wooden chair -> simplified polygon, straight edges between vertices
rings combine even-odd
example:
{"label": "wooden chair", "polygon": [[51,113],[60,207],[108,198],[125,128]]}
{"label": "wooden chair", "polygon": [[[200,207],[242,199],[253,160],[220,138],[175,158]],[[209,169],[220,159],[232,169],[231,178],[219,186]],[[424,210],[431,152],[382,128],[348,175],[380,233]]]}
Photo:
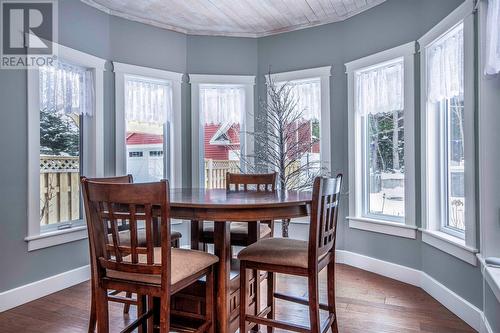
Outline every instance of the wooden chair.
{"label": "wooden chair", "polygon": [[[298,332],[309,332],[313,333],[326,332],[330,327],[333,333],[338,333],[335,305],[335,251],[336,229],[338,211],[342,179],[342,174],[334,178],[316,178],[314,182],[311,212],[309,241],[279,238],[271,238],[262,240],[242,250],[238,255],[240,262],[240,333],[247,333],[250,326],[261,325],[266,325],[269,333],[275,328]],[[268,279],[267,306],[256,315],[248,313],[248,300],[250,291],[248,286],[247,269],[268,271]],[[294,325],[287,322],[274,320],[276,298],[309,306],[310,327]],[[308,282],[309,299],[304,299],[275,292],[275,273],[295,275],[306,277]],[[327,286],[328,305],[319,304],[318,273],[327,266]],[[320,323],[319,309],[328,311],[329,315],[322,329]]]}
{"label": "wooden chair", "polygon": [[[243,192],[253,191],[262,192],[260,191],[271,192],[276,190],[276,181],[277,173],[263,174],[237,174],[228,172],[226,175],[226,191],[245,191]],[[193,221],[192,232],[192,241],[202,243],[206,251],[206,244],[213,244],[214,240],[214,222]],[[249,238],[248,234],[249,222],[232,222],[230,226],[230,233],[231,245],[236,246],[247,246],[256,241]],[[274,235],[274,221],[254,221],[260,223],[259,239],[271,237]]]}
{"label": "wooden chair", "polygon": [[[91,247],[92,260],[96,271],[93,277],[96,289],[98,333],[107,333],[109,330],[107,290],[123,290],[141,295],[139,302],[138,319],[122,332],[130,332],[137,328],[143,331],[147,328],[146,320],[159,313],[159,321],[160,333],[167,333],[172,326],[170,322],[170,299],[172,295],[201,278],[206,277],[206,312],[196,332],[213,332],[213,292],[213,265],[219,260],[216,256],[203,252],[184,249],[171,248],[170,231],[170,210],[168,198],[168,181],[155,183],[141,184],[120,184],[93,182],[83,178],[82,185]],[[128,220],[130,225],[130,246],[120,242],[122,235],[118,229],[118,224],[123,220]],[[160,224],[162,244],[158,248],[154,242],[154,217],[160,218]],[[147,241],[146,246],[138,246],[138,227],[141,222],[145,225]],[[159,298],[160,307],[158,313],[152,308],[146,309],[146,296]],[[108,228],[112,231],[111,243],[107,234]]]}
{"label": "wooden chair", "polygon": [[[118,295],[123,292],[117,290],[111,290],[108,294],[108,300],[124,304],[124,308],[123,313],[128,315],[131,305],[139,306],[138,301],[139,297],[133,298],[133,294],[127,291],[124,297]],[[96,318],[95,289],[92,278],[91,281],[91,304],[88,333],[92,333],[95,332],[97,322]],[[99,178],[86,178],[91,181],[106,183],[133,183],[133,176],[130,174],[122,176]],[[118,230],[123,234],[122,242],[126,244],[130,245],[130,238],[128,237],[130,228],[128,221],[122,221],[122,224],[118,225]],[[183,235],[176,231],[171,233],[171,242],[173,247],[178,248],[180,247],[180,239]],[[141,246],[145,246],[146,242],[145,231],[141,230],[138,237],[138,244]],[[94,268],[91,261],[91,273],[94,274]],[[108,237],[111,237],[111,230],[108,230]],[[81,180],[85,178],[87,177],[81,177]],[[157,233],[159,235],[159,228]]]}

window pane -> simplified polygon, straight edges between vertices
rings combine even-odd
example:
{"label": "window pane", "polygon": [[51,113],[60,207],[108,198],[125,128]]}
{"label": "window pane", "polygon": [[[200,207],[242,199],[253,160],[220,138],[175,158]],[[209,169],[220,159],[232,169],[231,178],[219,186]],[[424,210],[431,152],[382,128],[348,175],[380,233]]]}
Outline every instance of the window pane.
{"label": "window pane", "polygon": [[81,118],[77,115],[57,112],[52,109],[41,109],[40,114],[40,225],[47,225],[81,219],[79,186],[81,147],[80,140],[81,136],[80,129]]}
{"label": "window pane", "polygon": [[448,168],[447,172],[448,186],[448,196],[447,200],[448,208],[448,217],[447,226],[456,229],[463,231],[465,230],[464,219],[465,196],[464,169],[465,164],[464,159],[464,107],[463,98],[453,98],[447,102],[447,132]]}
{"label": "window pane", "polygon": [[367,177],[366,182],[368,203],[366,209],[369,214],[394,216],[395,217],[404,217],[404,178],[404,111],[395,111],[393,112],[383,112],[367,115],[367,132],[366,171]]}
{"label": "window pane", "polygon": [[221,86],[215,87],[202,87],[200,90],[200,111],[203,120],[202,124],[204,136],[204,172],[205,188],[225,188],[225,177],[227,172],[236,173],[240,173],[240,158],[241,154],[240,145],[240,138],[241,120],[244,112],[245,102],[244,89],[230,86],[227,87]]}
{"label": "window pane", "polygon": [[164,160],[163,156],[164,138],[164,126],[160,124],[141,123],[132,121],[126,121],[126,138],[127,160],[127,173],[132,174],[135,182],[151,182],[158,181],[164,178]]}
{"label": "window pane", "polygon": [[[320,79],[309,79],[287,82],[290,86],[292,99],[292,103],[296,104],[296,110],[297,114],[292,116],[298,120],[289,124],[289,130],[293,134],[287,142],[290,157],[298,160],[287,169],[289,177],[291,174],[290,188],[303,189],[310,189],[310,184],[312,184],[314,177],[321,174],[320,137],[321,97],[321,84]],[[299,172],[292,174],[298,170]]]}

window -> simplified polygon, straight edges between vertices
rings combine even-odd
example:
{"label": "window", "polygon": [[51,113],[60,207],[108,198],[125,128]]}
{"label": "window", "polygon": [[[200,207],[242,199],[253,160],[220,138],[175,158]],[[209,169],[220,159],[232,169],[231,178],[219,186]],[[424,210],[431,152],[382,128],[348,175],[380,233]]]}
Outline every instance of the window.
{"label": "window", "polygon": [[149,182],[158,181],[165,178],[169,179],[171,187],[182,187],[182,171],[181,164],[182,160],[180,138],[180,89],[182,74],[114,62],[116,98],[116,175],[132,174],[135,182]]}
{"label": "window", "polygon": [[305,183],[310,183],[312,178],[317,175],[321,174],[321,109],[321,78],[311,78],[313,79],[295,80],[284,82],[277,82],[278,85],[289,85],[292,100],[296,103],[296,109],[297,115],[295,115],[296,120],[288,124],[290,131],[295,135],[287,141],[287,146],[291,148],[289,152],[293,154],[298,153],[300,157],[299,165],[289,168],[288,175],[296,169],[301,170],[297,177],[297,181],[291,181],[298,184]]}
{"label": "window", "polygon": [[137,152],[133,151],[135,152],[129,152],[129,157],[132,158],[139,157],[143,157],[143,152]]}
{"label": "window", "polygon": [[[129,153],[129,157],[126,162],[127,174],[131,174],[134,178],[134,182],[152,182],[167,178],[165,166],[169,164],[169,160],[164,163],[163,155],[158,158],[154,157],[149,150],[154,149],[159,149],[162,153],[164,149],[168,149],[168,144],[164,137],[164,132],[169,130],[171,123],[171,111],[172,107],[171,98],[171,89],[169,81],[162,81],[149,78],[130,75],[125,75],[125,103],[126,137],[126,148]],[[149,152],[148,156],[144,156],[145,152]]]}
{"label": "window", "polygon": [[350,227],[391,234],[409,238],[416,238],[416,229],[414,217],[414,149],[414,134],[413,59],[415,51],[415,43],[410,43],[405,45],[354,61],[346,64],[349,83],[349,149],[350,171],[354,176],[354,180],[350,186]]}
{"label": "window", "polygon": [[[422,152],[423,162],[422,171],[423,241],[448,252],[475,265],[475,191],[474,186],[475,178],[474,125],[475,121],[474,108],[475,103],[474,90],[474,48],[473,7],[472,2],[466,2],[420,39],[422,65],[421,69],[422,83]],[[447,248],[457,245],[452,252]]]}
{"label": "window", "polygon": [[202,84],[200,87],[200,116],[201,133],[203,133],[204,150],[205,188],[225,188],[225,178],[226,172],[238,173],[242,167],[241,160],[241,147],[240,142],[241,130],[245,113],[245,90],[243,86],[233,85],[218,85]]}
{"label": "window", "polygon": [[241,159],[253,151],[253,145],[244,133],[253,131],[253,88],[255,80],[253,76],[198,75],[189,75],[192,88],[192,153],[193,167],[192,186],[204,188],[225,188],[225,176],[227,172],[236,173],[246,169],[246,163]]}
{"label": "window", "polygon": [[[297,112],[293,117],[298,119],[289,124],[291,131],[295,136],[287,142],[287,145],[295,146],[301,156],[300,160],[300,164],[289,169],[294,169],[301,170],[296,183],[310,183],[310,178],[320,173],[327,174],[331,171],[330,126],[330,86],[331,66],[316,68],[271,74],[271,79],[277,86],[288,85],[288,89],[292,97],[290,101],[296,104],[295,108]],[[292,153],[295,149],[289,149]],[[298,180],[301,178],[306,181]]]}
{"label": "window", "polygon": [[102,158],[102,76],[104,60],[59,45],[60,57],[53,65],[40,67],[28,72],[29,130],[29,205],[28,249],[32,250],[80,239],[86,236],[80,190],[80,176],[102,176],[103,171]]}

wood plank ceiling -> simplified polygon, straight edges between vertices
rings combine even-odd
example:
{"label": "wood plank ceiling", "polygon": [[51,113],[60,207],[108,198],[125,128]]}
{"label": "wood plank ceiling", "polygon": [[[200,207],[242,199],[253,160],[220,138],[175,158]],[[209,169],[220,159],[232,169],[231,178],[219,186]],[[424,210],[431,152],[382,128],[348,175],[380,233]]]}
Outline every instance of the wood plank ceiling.
{"label": "wood plank ceiling", "polygon": [[85,3],[97,8],[109,14],[167,29],[194,35],[205,35],[251,37],[261,37],[344,20],[380,4],[386,0],[80,0]]}

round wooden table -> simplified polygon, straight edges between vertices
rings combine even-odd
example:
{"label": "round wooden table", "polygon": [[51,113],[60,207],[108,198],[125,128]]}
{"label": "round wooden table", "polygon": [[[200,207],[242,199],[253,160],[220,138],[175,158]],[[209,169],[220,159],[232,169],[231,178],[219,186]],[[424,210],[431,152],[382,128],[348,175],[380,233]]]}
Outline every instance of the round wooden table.
{"label": "round wooden table", "polygon": [[230,221],[249,222],[248,233],[251,241],[257,241],[260,224],[255,221],[288,219],[309,216],[311,200],[311,192],[304,192],[288,191],[284,193],[279,192],[253,192],[234,191],[228,192],[224,189],[197,189],[184,188],[182,189],[170,189],[171,217],[176,219],[191,220],[191,247],[199,250],[198,237],[203,221],[214,221],[214,252],[220,258],[216,272],[217,292],[217,332],[223,333],[236,331],[238,324],[238,318],[233,316],[239,312],[230,303],[230,270],[231,266],[230,249]]}

